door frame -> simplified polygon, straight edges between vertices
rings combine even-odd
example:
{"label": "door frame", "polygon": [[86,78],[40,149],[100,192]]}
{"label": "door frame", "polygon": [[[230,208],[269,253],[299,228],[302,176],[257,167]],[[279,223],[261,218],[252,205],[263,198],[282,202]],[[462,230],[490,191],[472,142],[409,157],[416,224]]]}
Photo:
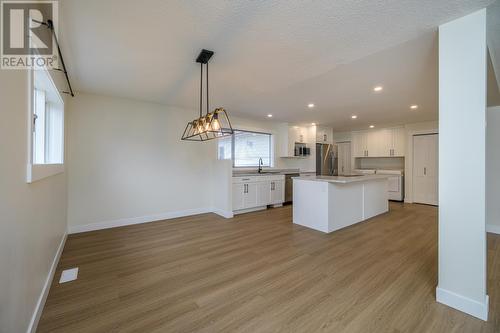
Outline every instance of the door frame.
{"label": "door frame", "polygon": [[[405,181],[404,179],[405,187],[405,196],[404,203],[413,203],[413,167],[413,140],[414,136],[425,135],[430,135],[437,134],[439,137],[439,131],[437,127],[433,129],[407,131],[407,148],[405,156]],[[439,176],[439,168],[438,170],[438,178]]]}

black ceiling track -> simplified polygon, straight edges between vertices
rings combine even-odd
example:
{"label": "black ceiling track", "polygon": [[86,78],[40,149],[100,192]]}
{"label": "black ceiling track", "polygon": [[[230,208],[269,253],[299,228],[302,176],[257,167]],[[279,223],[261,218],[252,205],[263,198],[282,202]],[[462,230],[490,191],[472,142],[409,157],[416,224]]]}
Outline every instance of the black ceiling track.
{"label": "black ceiling track", "polygon": [[47,22],[43,22],[35,20],[32,20],[35,22],[43,25],[50,29],[55,42],[57,47],[58,54],[62,68],[63,69],[55,69],[55,70],[63,72],[65,76],[67,83],[69,91],[62,91],[62,93],[68,94],[74,97],[74,93],[71,85],[66,67],[64,61],[61,51],[59,43],[57,37],[55,33],[53,22],[52,20],[47,20]]}
{"label": "black ceiling track", "polygon": [[213,56],[214,52],[209,50],[203,49],[202,49],[196,60],[197,63],[207,64],[211,57]]}

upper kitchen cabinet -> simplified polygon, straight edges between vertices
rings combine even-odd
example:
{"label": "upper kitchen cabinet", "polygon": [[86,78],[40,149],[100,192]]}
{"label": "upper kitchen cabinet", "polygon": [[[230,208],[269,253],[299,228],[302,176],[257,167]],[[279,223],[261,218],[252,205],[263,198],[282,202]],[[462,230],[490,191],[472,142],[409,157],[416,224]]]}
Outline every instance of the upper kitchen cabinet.
{"label": "upper kitchen cabinet", "polygon": [[319,143],[332,144],[333,142],[333,129],[331,128],[321,126],[317,126],[316,129],[316,142]]}
{"label": "upper kitchen cabinet", "polygon": [[312,127],[298,126],[288,126],[288,124],[283,124],[279,129],[279,157],[299,157],[295,153],[296,144],[303,144],[307,147],[314,142],[315,132]]}
{"label": "upper kitchen cabinet", "polygon": [[352,141],[354,157],[404,157],[405,153],[405,131],[404,127],[399,127],[395,128],[391,128],[378,130],[373,130],[354,132],[352,134]]}
{"label": "upper kitchen cabinet", "polygon": [[376,131],[362,131],[358,132],[352,132],[352,140],[354,157],[374,157],[380,154],[380,138]]}

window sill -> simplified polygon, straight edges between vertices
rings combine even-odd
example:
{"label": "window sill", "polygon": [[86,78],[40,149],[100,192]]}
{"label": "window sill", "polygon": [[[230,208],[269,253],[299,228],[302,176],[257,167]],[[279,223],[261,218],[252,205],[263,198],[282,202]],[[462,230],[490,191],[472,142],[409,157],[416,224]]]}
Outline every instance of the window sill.
{"label": "window sill", "polygon": [[35,165],[31,164],[27,164],[27,183],[32,183],[45,178],[58,174],[62,173],[66,170],[64,164],[39,164]]}

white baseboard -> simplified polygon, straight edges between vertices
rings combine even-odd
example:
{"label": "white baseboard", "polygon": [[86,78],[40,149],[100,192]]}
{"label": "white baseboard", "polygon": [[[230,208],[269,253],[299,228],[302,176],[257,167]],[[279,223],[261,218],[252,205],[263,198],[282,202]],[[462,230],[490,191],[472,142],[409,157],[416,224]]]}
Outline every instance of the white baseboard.
{"label": "white baseboard", "polygon": [[238,210],[233,212],[234,216],[235,215],[246,213],[258,211],[267,209],[267,206],[260,206],[258,207],[257,207],[245,209]]}
{"label": "white baseboard", "polygon": [[180,211],[176,211],[146,216],[138,217],[126,218],[101,222],[93,223],[82,225],[68,226],[68,234],[72,234],[105,229],[124,226],[139,224],[163,220],[176,218],[207,213],[213,212],[212,208],[199,208],[197,209],[192,209]]}
{"label": "white baseboard", "polygon": [[499,225],[487,224],[486,225],[486,230],[487,232],[496,234],[500,234],[500,227]]}
{"label": "white baseboard", "polygon": [[447,290],[437,287],[436,290],[436,298],[437,302],[444,304],[451,307],[475,317],[485,321],[488,319],[489,299],[488,295],[485,296],[485,300],[482,303],[463,296]]}
{"label": "white baseboard", "polygon": [[233,212],[231,211],[229,211],[217,209],[214,208],[212,211],[214,213],[225,218],[233,218],[234,216]]}
{"label": "white baseboard", "polygon": [[39,297],[33,314],[28,327],[27,333],[35,333],[37,328],[38,323],[40,318],[46,301],[55,272],[67,238],[67,234],[65,233],[62,238],[53,260],[47,277],[45,282],[41,293]]}

